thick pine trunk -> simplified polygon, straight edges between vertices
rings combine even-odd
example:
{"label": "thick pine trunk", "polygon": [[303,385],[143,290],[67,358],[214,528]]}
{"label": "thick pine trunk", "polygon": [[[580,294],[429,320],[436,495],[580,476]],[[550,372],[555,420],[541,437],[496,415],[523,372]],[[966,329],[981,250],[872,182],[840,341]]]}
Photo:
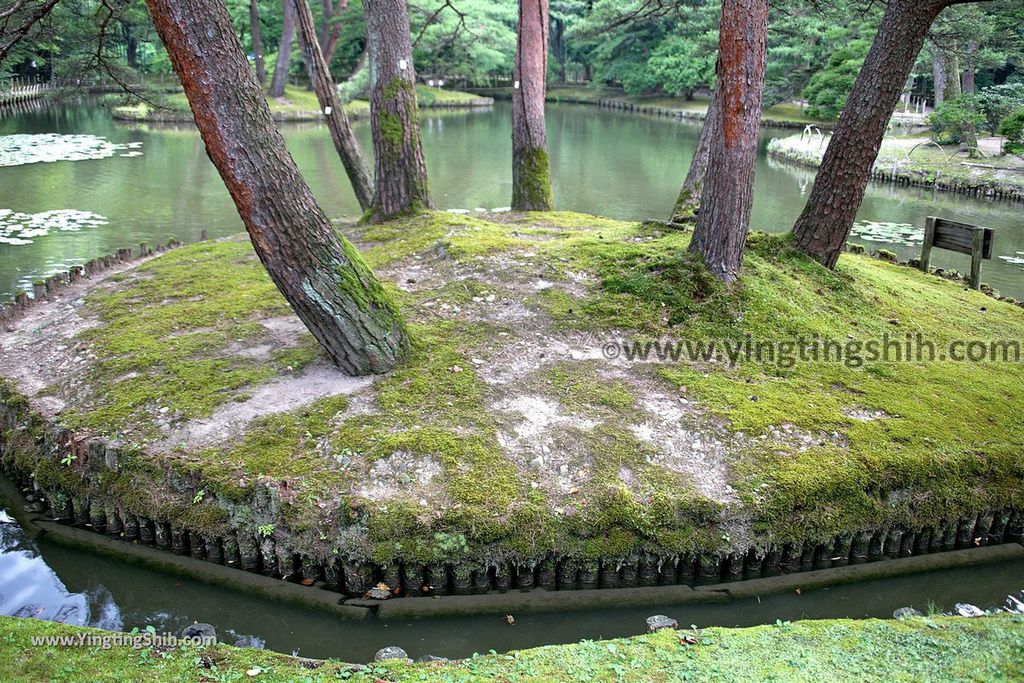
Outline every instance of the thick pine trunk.
{"label": "thick pine trunk", "polygon": [[[833,268],[847,238],[859,208],[888,123],[931,24],[948,0],[890,0],[866,60],[856,80],[824,156],[806,206],[794,226],[795,246],[827,267]],[[951,98],[950,87],[959,72],[947,70],[946,100]]]}
{"label": "thick pine trunk", "polygon": [[945,102],[945,95],[947,75],[945,68],[945,56],[941,49],[933,43],[931,43],[930,51],[932,57],[934,89],[934,107],[937,108]]}
{"label": "thick pine trunk", "polygon": [[753,193],[753,185],[766,63],[768,0],[724,0],[722,4],[719,40],[717,109],[710,123],[714,128],[711,132],[708,169],[704,182],[697,222],[689,251],[700,256],[714,275],[725,282],[734,281],[739,271],[748,232]]}
{"label": "thick pine trunk", "polygon": [[276,99],[284,96],[290,62],[292,46],[294,40],[296,12],[292,0],[283,0],[283,12],[282,29],[275,66],[268,94]]}
{"label": "thick pine trunk", "polygon": [[426,167],[422,149],[415,86],[416,81],[406,0],[364,0],[367,30],[371,87],[371,123],[375,160],[375,192],[373,204],[373,220],[384,220],[394,215],[431,207],[428,188]]}
{"label": "thick pine trunk", "polygon": [[254,56],[255,66],[257,78],[261,86],[266,82],[266,73],[264,57],[264,51],[260,21],[258,4],[258,0],[250,0],[250,22],[251,40]]}
{"label": "thick pine trunk", "polygon": [[311,82],[331,134],[332,140],[348,176],[362,211],[369,209],[372,203],[373,195],[372,181],[332,78],[316,37],[313,16],[307,0],[294,0],[301,43],[303,48]]}
{"label": "thick pine trunk", "polygon": [[518,38],[514,74],[512,129],[513,163],[513,180],[512,209],[518,211],[549,211],[552,207],[552,197],[549,159],[546,142],[545,113],[546,82],[548,51],[548,0],[519,0]]}
{"label": "thick pine trunk", "polygon": [[694,220],[699,211],[705,176],[708,168],[711,140],[716,137],[715,124],[720,121],[718,94],[717,90],[709,106],[705,119],[689,169],[673,209],[670,222],[677,223],[684,223]]}
{"label": "thick pine trunk", "polygon": [[186,94],[211,161],[218,170],[251,237],[254,248],[274,282],[300,318],[343,371],[352,375],[389,371],[406,356],[408,344],[405,329],[395,305],[354,248],[338,234],[304,182],[276,126],[237,37],[223,0],[147,0],[152,19]]}

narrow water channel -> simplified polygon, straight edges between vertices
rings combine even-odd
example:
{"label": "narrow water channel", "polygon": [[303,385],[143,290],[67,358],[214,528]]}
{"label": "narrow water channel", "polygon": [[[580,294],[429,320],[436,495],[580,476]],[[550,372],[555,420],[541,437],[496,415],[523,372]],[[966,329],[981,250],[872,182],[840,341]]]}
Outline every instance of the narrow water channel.
{"label": "narrow water channel", "polygon": [[889,617],[897,607],[912,606],[924,612],[951,610],[956,602],[968,602],[986,608],[1002,605],[1006,595],[1024,589],[1024,562],[1009,561],[803,591],[721,603],[659,606],[516,614],[514,626],[497,616],[385,621],[372,617],[362,621],[350,621],[328,614],[140,567],[104,556],[85,553],[45,539],[31,540],[7,513],[0,509],[0,614],[41,618],[120,631],[152,625],[160,632],[174,632],[195,621],[213,623],[224,643],[355,662],[370,661],[377,650],[386,645],[401,645],[413,658],[429,654],[453,659],[493,650],[502,651],[589,639],[617,637],[643,633],[647,616],[661,612],[688,626],[748,626],[795,619]]}
{"label": "narrow water channel", "polygon": [[[5,297],[38,277],[142,241],[165,242],[172,236],[187,242],[197,239],[204,229],[212,238],[241,231],[241,222],[193,126],[116,123],[95,101],[84,100],[0,116],[0,295]],[[666,218],[692,154],[700,127],[673,119],[610,111],[584,105],[551,105],[547,114],[556,208],[629,219]],[[870,185],[859,218],[882,225],[854,239],[873,249],[886,246],[906,258],[917,254],[926,215],[935,215],[985,225],[996,229],[995,258],[985,263],[983,279],[1009,295],[1024,299],[1024,206],[917,189]],[[494,208],[508,205],[511,192],[510,105],[501,102],[485,111],[425,111],[422,116],[423,138],[433,197],[439,208]],[[802,208],[814,178],[812,171],[766,157],[764,148],[771,137],[794,134],[793,130],[765,129],[758,161],[752,222],[753,229],[787,231]],[[282,124],[288,146],[317,197],[331,216],[357,215],[358,209],[325,127],[318,124]],[[969,257],[937,251],[933,264],[967,271]],[[364,150],[371,150],[368,125],[359,121],[354,128]],[[56,137],[87,134],[104,140]],[[36,158],[79,159],[23,163]]]}

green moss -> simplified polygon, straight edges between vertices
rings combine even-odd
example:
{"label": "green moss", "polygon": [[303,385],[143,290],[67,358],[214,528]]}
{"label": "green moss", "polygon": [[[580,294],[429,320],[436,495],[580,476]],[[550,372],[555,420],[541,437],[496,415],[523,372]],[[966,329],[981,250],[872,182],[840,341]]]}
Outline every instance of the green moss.
{"label": "green moss", "polygon": [[539,147],[521,151],[515,161],[512,206],[515,210],[546,211],[552,209],[553,201],[550,176],[550,161],[546,149]]}
{"label": "green moss", "polygon": [[133,270],[121,289],[93,292],[86,302],[87,311],[97,316],[102,324],[78,336],[99,358],[86,377],[88,389],[95,399],[87,412],[67,411],[62,419],[72,428],[89,427],[108,434],[131,432],[143,438],[153,435],[153,419],[158,415],[205,416],[249,385],[271,378],[286,367],[222,352],[237,340],[264,338],[268,334],[259,320],[289,314],[291,310],[273,285],[247,242],[239,241],[202,243],[186,250],[174,250]]}
{"label": "green moss", "polygon": [[404,143],[404,127],[401,119],[399,115],[388,111],[384,111],[379,114],[381,136],[386,146],[388,153],[393,156],[398,155]]}
{"label": "green moss", "polygon": [[476,106],[487,99],[470,93],[433,87],[417,83],[416,90],[416,96],[420,107],[455,107]]}
{"label": "green moss", "polygon": [[555,364],[541,373],[540,378],[543,382],[547,393],[568,406],[575,412],[597,409],[603,407],[622,412],[634,408],[637,399],[626,383],[620,380],[603,380],[598,376],[596,363],[584,364],[563,362]]}
{"label": "green moss", "polygon": [[154,657],[152,650],[127,647],[72,647],[32,644],[32,639],[46,636],[114,635],[109,632],[31,619],[0,617],[6,646],[0,649],[0,673],[5,681],[49,680],[174,681],[195,678],[198,662],[209,662],[212,674],[223,680],[243,680],[254,675],[261,681],[466,681],[643,681],[651,683],[686,680],[737,682],[832,680],[847,681],[927,680],[931,681],[1018,680],[1024,675],[1019,653],[1024,644],[1024,619],[1006,614],[981,618],[929,617],[898,620],[827,620],[786,622],[749,628],[705,628],[698,633],[664,630],[636,637],[547,646],[504,654],[477,655],[454,662],[416,663],[390,660],[359,668],[330,659],[314,668],[294,657],[265,650],[218,645],[202,649],[192,646],[169,650]]}

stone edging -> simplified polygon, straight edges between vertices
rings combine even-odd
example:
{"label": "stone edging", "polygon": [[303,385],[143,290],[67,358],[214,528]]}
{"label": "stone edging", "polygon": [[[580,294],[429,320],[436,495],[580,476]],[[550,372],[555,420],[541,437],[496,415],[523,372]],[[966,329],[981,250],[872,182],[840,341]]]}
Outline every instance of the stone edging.
{"label": "stone edging", "polygon": [[766,577],[733,583],[690,587],[681,584],[619,589],[612,591],[549,591],[542,588],[475,595],[451,596],[443,600],[397,600],[381,601],[347,598],[326,590],[311,590],[301,585],[198,560],[188,555],[178,556],[138,542],[124,543],[109,536],[49,520],[37,513],[25,512],[32,508],[15,485],[0,475],[0,500],[6,499],[18,523],[32,536],[42,535],[55,542],[85,551],[116,557],[160,571],[177,573],[200,581],[330,612],[342,618],[361,620],[373,612],[382,620],[538,612],[557,610],[613,609],[619,607],[656,607],[666,604],[723,603],[732,600],[792,591],[798,588],[811,589],[851,582],[900,576],[946,568],[969,566],[991,562],[1024,559],[1024,545],[1011,543],[870,563]]}
{"label": "stone edging", "polygon": [[[682,119],[697,122],[703,122],[706,117],[706,113],[675,108],[649,105],[616,98],[606,98],[594,99],[560,95],[549,95],[545,101],[556,103],[583,104],[636,113]],[[782,119],[771,119],[761,118],[761,125],[765,127],[792,129],[804,129],[809,123]],[[821,122],[811,124],[823,130],[830,130],[834,128],[835,123]],[[494,98],[511,99],[511,95],[503,92],[491,91]],[[466,92],[472,92],[476,90],[492,90],[470,88]]]}

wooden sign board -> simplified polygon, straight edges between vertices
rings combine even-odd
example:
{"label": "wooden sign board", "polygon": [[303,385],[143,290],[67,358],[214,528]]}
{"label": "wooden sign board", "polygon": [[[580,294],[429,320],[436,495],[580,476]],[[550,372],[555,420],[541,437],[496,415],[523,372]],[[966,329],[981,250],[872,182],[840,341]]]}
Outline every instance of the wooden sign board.
{"label": "wooden sign board", "polygon": [[992,258],[994,238],[994,229],[930,216],[926,220],[926,226],[919,267],[925,272],[929,272],[931,251],[935,247],[970,255],[972,259],[970,280],[972,288],[980,289],[981,260]]}

